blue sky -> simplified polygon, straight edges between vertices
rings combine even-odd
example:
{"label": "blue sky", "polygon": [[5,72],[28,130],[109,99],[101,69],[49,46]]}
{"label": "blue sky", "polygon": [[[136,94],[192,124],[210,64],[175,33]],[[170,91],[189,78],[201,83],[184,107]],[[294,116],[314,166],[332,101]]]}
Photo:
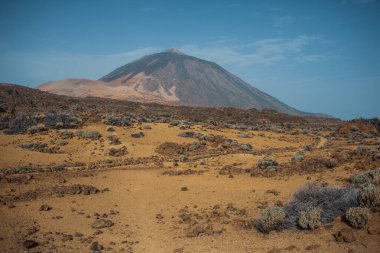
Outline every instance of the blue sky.
{"label": "blue sky", "polygon": [[178,0],[174,1],[90,0],[84,1],[59,0],[40,1],[0,0],[0,82],[10,82],[34,87],[44,82],[72,77],[98,79],[115,68],[145,55],[175,47],[187,54],[215,62],[254,86],[292,106],[303,111],[327,113],[344,119],[359,117],[380,117],[380,0],[250,1],[205,1]]}

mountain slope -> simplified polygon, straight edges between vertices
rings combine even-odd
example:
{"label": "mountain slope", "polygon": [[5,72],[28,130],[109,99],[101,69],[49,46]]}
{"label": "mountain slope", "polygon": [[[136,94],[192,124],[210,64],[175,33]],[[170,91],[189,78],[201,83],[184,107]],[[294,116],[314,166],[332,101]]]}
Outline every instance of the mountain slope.
{"label": "mountain slope", "polygon": [[255,108],[260,109],[267,108],[293,115],[312,115],[297,110],[285,104],[271,96],[255,88],[224,69],[215,63],[207,61],[183,54],[175,49],[146,56],[117,69],[96,81],[81,79],[66,79],[62,81],[46,83],[37,88],[52,93],[80,97],[91,96],[130,100],[141,102],[154,102],[178,105],[218,107]]}

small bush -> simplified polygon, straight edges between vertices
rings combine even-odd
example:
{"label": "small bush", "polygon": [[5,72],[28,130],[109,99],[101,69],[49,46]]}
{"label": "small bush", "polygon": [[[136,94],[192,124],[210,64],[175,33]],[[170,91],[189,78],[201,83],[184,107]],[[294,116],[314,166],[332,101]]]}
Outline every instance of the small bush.
{"label": "small bush", "polygon": [[351,176],[350,180],[351,184],[352,184],[359,187],[364,186],[370,184],[379,185],[380,183],[380,168],[379,168],[364,172]]}
{"label": "small bush", "polygon": [[196,138],[200,135],[192,131],[188,131],[186,132],[181,132],[177,135],[180,137],[192,138]]}
{"label": "small bush", "polygon": [[76,134],[83,138],[88,139],[96,140],[100,138],[102,134],[97,131],[78,131]]}
{"label": "small bush", "polygon": [[300,212],[300,215],[298,221],[298,225],[303,229],[308,230],[313,230],[319,227],[321,223],[321,210],[317,208],[312,208],[309,210]]}
{"label": "small bush", "polygon": [[251,135],[249,133],[241,132],[237,134],[237,137],[244,138],[251,138]]}
{"label": "small bush", "polygon": [[359,200],[360,205],[366,207],[371,208],[380,206],[380,189],[374,185],[373,184],[369,184],[369,185],[365,187],[360,191]]}
{"label": "small bush", "polygon": [[296,163],[294,162],[302,161],[304,159],[304,155],[300,153],[297,153],[293,155],[291,159],[291,162]]}
{"label": "small bush", "polygon": [[64,146],[68,144],[68,141],[64,140],[59,140],[58,142],[57,140],[57,145],[62,146]]}
{"label": "small bush", "polygon": [[287,228],[293,228],[297,226],[300,213],[314,208],[320,210],[320,219],[321,223],[328,223],[333,221],[337,217],[344,214],[349,208],[358,206],[358,190],[345,188],[343,189],[331,187],[324,187],[320,185],[313,184],[309,184],[296,192],[292,200],[284,207],[286,214],[285,224]]}
{"label": "small bush", "polygon": [[104,120],[104,122],[106,125],[119,126],[131,126],[132,124],[131,119],[127,117],[121,116],[110,116]]}
{"label": "small bush", "polygon": [[259,231],[266,233],[273,230],[280,230],[283,228],[283,224],[285,217],[285,213],[283,208],[279,207],[267,207],[261,214],[260,218],[256,222],[256,226]]}
{"label": "small bush", "polygon": [[260,159],[257,164],[257,166],[261,169],[268,169],[279,166],[278,162],[272,158],[270,157],[265,157],[261,159]]}
{"label": "small bush", "polygon": [[62,137],[67,138],[67,137],[70,138],[74,136],[74,132],[73,131],[65,130],[58,130],[58,134]]}
{"label": "small bush", "polygon": [[357,229],[361,229],[368,223],[369,217],[369,210],[366,208],[359,207],[355,207],[347,210],[345,217],[348,222],[352,227]]}
{"label": "small bush", "polygon": [[253,148],[251,144],[239,144],[238,148],[239,150],[248,151],[252,150]]}
{"label": "small bush", "polygon": [[33,134],[33,133],[37,133],[41,132],[46,131],[48,130],[46,126],[43,124],[37,124],[39,125],[32,126],[27,129],[27,132]]}

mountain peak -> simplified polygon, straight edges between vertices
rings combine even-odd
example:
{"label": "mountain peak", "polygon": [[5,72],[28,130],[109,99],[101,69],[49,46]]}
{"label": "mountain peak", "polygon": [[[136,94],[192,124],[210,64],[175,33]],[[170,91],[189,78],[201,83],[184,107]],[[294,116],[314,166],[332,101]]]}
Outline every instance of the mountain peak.
{"label": "mountain peak", "polygon": [[186,55],[185,54],[176,48],[171,48],[165,51],[167,52],[174,53],[182,55]]}
{"label": "mountain peak", "polygon": [[86,80],[67,80],[40,85],[39,89],[59,94],[67,94],[73,96],[93,96],[147,102],[166,103],[176,105],[182,105],[212,107],[231,107],[242,108],[271,109],[281,112],[296,115],[311,115],[295,109],[250,85],[221,67],[214,63],[186,55],[175,48],[171,48],[164,52],[148,55],[118,68],[96,81]]}

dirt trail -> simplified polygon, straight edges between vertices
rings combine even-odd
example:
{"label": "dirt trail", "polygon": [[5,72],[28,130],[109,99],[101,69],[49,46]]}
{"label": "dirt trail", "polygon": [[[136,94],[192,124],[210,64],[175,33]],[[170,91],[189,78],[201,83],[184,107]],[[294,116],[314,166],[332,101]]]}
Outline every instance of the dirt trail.
{"label": "dirt trail", "polygon": [[318,137],[320,138],[319,142],[316,147],[319,148],[323,147],[326,143],[327,141],[327,139],[326,138],[321,136],[322,137]]}

